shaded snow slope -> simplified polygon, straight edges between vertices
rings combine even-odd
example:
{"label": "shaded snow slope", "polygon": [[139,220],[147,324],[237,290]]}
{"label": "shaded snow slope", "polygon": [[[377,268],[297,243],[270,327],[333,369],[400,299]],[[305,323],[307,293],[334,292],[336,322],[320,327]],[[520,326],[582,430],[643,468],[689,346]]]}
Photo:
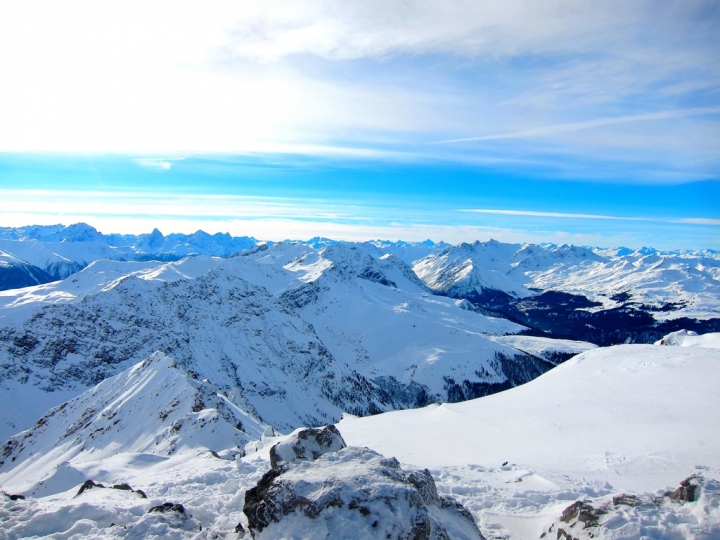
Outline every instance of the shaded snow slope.
{"label": "shaded snow slope", "polygon": [[423,409],[394,412],[375,417],[343,420],[338,426],[348,444],[369,446],[406,462],[421,466],[476,464],[483,466],[496,465],[508,461],[539,469],[561,471],[609,482],[621,488],[648,489],[674,484],[694,470],[696,464],[720,473],[720,418],[716,413],[720,406],[720,391],[717,386],[720,375],[720,350],[632,344],[587,351],[523,386],[490,396],[458,404],[432,405]]}
{"label": "shaded snow slope", "polygon": [[44,496],[62,492],[90,478],[84,470],[101,464],[103,460],[122,453],[166,456],[189,451],[234,449],[239,454],[246,443],[261,436],[267,427],[229,401],[218,388],[178,365],[169,357],[161,353],[155,354],[124,372],[108,379],[77,397],[51,410],[39,420],[34,427],[11,438],[4,444],[0,458],[0,483],[6,489],[35,496]]}
{"label": "shaded snow slope", "polygon": [[6,252],[0,250],[0,292],[5,290],[21,288],[49,282],[54,278],[42,269],[37,267]]}

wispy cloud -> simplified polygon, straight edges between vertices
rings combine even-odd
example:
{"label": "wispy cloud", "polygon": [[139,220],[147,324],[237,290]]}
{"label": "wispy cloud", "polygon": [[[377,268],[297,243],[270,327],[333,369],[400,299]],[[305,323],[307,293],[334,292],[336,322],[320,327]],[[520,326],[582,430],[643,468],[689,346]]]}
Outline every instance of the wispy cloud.
{"label": "wispy cloud", "polygon": [[487,209],[461,209],[460,212],[466,212],[484,214],[490,214],[514,216],[542,217],[549,218],[572,219],[587,219],[610,220],[635,221],[655,221],[651,218],[637,217],[623,217],[606,215],[571,213],[549,212],[518,210]]}
{"label": "wispy cloud", "polygon": [[682,218],[675,221],[682,223],[701,225],[713,225],[720,226],[720,219],[696,218]]}
{"label": "wispy cloud", "polygon": [[634,122],[657,121],[698,116],[720,114],[720,106],[716,107],[700,107],[676,110],[661,111],[652,113],[614,117],[601,118],[587,121],[554,125],[515,132],[453,139],[438,141],[432,144],[443,144],[476,141],[483,141],[509,139],[519,139],[540,137],[589,129],[605,126]]}
{"label": "wispy cloud", "polygon": [[137,164],[145,168],[163,171],[167,171],[171,169],[173,159],[144,158],[141,158],[134,160]]}
{"label": "wispy cloud", "polygon": [[[265,240],[300,239],[319,235],[348,240],[388,239],[393,240],[423,240],[427,238],[455,242],[495,239],[511,242],[551,242],[606,246],[629,245],[633,246],[648,245],[667,249],[718,247],[717,229],[720,220],[711,218],[675,218],[621,217],[609,215],[519,210],[469,209],[458,212],[453,209],[427,211],[390,202],[380,205],[358,201],[225,195],[173,194],[154,192],[118,192],[39,190],[0,190],[0,198],[5,203],[0,210],[0,226],[86,222],[105,232],[139,233],[158,228],[164,232],[192,232],[201,229],[211,233],[229,232],[235,235],[252,235]],[[604,220],[603,227],[587,226],[587,220]]]}
{"label": "wispy cloud", "polygon": [[593,220],[626,221],[647,222],[678,223],[696,225],[720,225],[720,220],[708,218],[698,218],[694,217],[680,218],[647,217],[639,216],[619,216],[596,214],[552,212],[522,210],[496,209],[461,209],[458,211],[463,212],[481,214],[490,214],[508,216],[515,216],[536,217],[552,219]]}

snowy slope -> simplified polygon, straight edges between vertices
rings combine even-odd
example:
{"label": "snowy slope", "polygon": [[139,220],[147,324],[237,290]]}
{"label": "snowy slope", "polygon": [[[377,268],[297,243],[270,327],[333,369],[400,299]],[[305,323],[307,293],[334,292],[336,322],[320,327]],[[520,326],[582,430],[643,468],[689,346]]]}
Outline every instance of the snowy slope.
{"label": "snowy slope", "polygon": [[[720,418],[715,413],[720,405],[720,392],[716,386],[720,375],[720,350],[634,344],[589,350],[523,386],[490,396],[457,404],[432,405],[418,410],[392,412],[381,416],[343,421],[338,425],[349,444],[368,445],[410,463],[422,466],[474,463],[488,465],[511,461],[533,467],[580,473],[629,487],[645,487],[674,482],[700,464],[720,471],[720,455],[714,450],[720,446]],[[678,388],[687,388],[689,392],[678,392]],[[473,430],[463,429],[468,425],[476,426]]]}
{"label": "snowy slope", "polygon": [[200,450],[217,451],[235,448],[238,454],[250,440],[259,438],[268,428],[233,404],[211,383],[201,380],[161,353],[156,353],[141,363],[105,381],[68,402],[51,410],[37,422],[34,427],[11,438],[4,445],[0,462],[0,483],[7,489],[39,496],[53,495],[71,488],[90,477],[84,470],[99,465],[103,460],[122,453],[164,455]]}
{"label": "snowy slope", "polygon": [[[505,244],[494,241],[487,241],[450,247],[438,254],[432,254],[415,262],[413,268],[420,278],[434,291],[460,298],[496,291],[515,297],[530,296],[534,289],[560,291],[584,296],[608,309],[628,300],[655,307],[673,306],[655,315],[660,319],[684,316],[704,317],[720,315],[720,254],[706,250],[701,252],[665,253],[647,249],[631,250],[604,250],[570,246]],[[612,297],[626,292],[629,296],[622,301]]]}
{"label": "snowy slope", "polygon": [[[587,351],[524,386],[486,397],[457,404],[432,405],[422,409],[392,412],[370,418],[346,418],[337,425],[348,444],[370,447],[412,465],[430,467],[440,490],[454,495],[475,513],[484,530],[517,538],[539,537],[573,500],[594,499],[625,493],[652,498],[674,489],[681,480],[697,472],[708,478],[720,478],[720,418],[716,413],[720,406],[720,352],[716,349],[643,345],[625,345]],[[608,514],[619,526],[644,524],[661,539],[660,532],[679,538],[703,537],[700,532],[720,523],[720,515],[708,516],[701,511],[664,503],[658,507]],[[693,533],[675,519],[703,525]],[[587,529],[599,538],[634,537],[598,534],[597,529]]]}
{"label": "snowy slope", "polygon": [[[719,427],[714,414],[720,397],[715,388],[720,362],[717,349],[626,345],[589,351],[520,388],[461,404],[432,406],[418,410],[386,413],[368,418],[346,418],[338,426],[349,445],[374,446],[384,457],[396,456],[403,464],[429,466],[439,497],[454,497],[468,509],[486,538],[520,539],[556,537],[561,527],[577,538],[648,538],[713,539],[720,530],[720,484],[711,479],[720,473],[717,451]],[[0,484],[7,493],[37,493],[25,500],[0,502],[5,537],[58,534],[68,537],[208,538],[213,536],[249,538],[247,517],[242,514],[246,490],[257,485],[269,468],[268,449],[288,437],[263,436],[259,444],[248,444],[248,456],[228,461],[203,452],[216,435],[190,422],[185,445],[172,452],[149,453],[144,432],[135,443],[122,442],[114,455],[112,445],[136,427],[130,422],[118,422],[119,432],[111,431],[116,418],[133,419],[137,404],[149,399],[157,408],[179,390],[193,392],[207,385],[165,364],[164,356],[154,358],[161,370],[152,370],[152,360],[114,379],[113,389],[106,382],[65,407],[75,407],[64,419],[57,410],[25,438],[25,449],[17,454],[32,461],[0,472]],[[348,494],[374,478],[361,469],[378,455],[366,449],[351,449],[325,463],[304,467],[310,482],[297,474],[298,490],[326,484],[325,494],[341,485],[332,475],[346,482]],[[64,455],[73,445],[56,444],[52,458],[30,457],[32,440],[45,445],[40,429],[56,434],[82,415],[83,406],[106,402],[108,414],[118,413],[110,422],[100,413],[88,414],[76,437],[87,440],[98,428],[94,448]],[[700,474],[697,502],[674,501],[665,495],[692,473]],[[600,510],[597,526],[572,525],[567,509],[581,503]],[[124,481],[148,494],[147,500],[132,492],[94,488],[77,496],[79,484],[87,478],[110,485]],[[166,503],[183,504],[183,512],[152,513],[149,508]],[[148,420],[148,435],[168,429],[158,415]],[[214,405],[205,400],[203,412],[180,410],[172,414],[187,418],[205,415]],[[141,385],[144,377],[178,381],[174,384]]]}
{"label": "snowy slope", "polygon": [[38,284],[50,282],[53,278],[47,272],[12,255],[0,250],[0,292],[6,290],[30,286]]}

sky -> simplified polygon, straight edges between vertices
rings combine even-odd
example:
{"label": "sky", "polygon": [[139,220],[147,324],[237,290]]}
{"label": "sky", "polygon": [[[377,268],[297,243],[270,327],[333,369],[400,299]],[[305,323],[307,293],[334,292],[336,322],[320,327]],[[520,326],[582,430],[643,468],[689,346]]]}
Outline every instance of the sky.
{"label": "sky", "polygon": [[720,248],[720,5],[716,1],[615,1],[557,0],[293,1],[18,2],[0,1],[0,226],[86,222],[105,232],[192,232],[199,229],[274,240],[320,236],[359,240],[371,238],[448,241],[488,240],[569,243],[607,247],[647,245],[663,249]]}

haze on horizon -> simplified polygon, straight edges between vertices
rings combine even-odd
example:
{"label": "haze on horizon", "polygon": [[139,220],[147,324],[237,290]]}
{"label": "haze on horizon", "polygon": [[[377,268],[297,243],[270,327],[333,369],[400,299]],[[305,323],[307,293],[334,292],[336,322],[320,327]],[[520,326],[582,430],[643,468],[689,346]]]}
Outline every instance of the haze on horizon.
{"label": "haze on horizon", "polygon": [[546,241],[600,246],[647,245],[667,249],[720,248],[720,14],[717,2],[485,1],[253,2],[0,2],[0,174],[0,226],[86,222],[105,232],[190,232],[200,229],[271,239],[320,237],[357,239]]}

